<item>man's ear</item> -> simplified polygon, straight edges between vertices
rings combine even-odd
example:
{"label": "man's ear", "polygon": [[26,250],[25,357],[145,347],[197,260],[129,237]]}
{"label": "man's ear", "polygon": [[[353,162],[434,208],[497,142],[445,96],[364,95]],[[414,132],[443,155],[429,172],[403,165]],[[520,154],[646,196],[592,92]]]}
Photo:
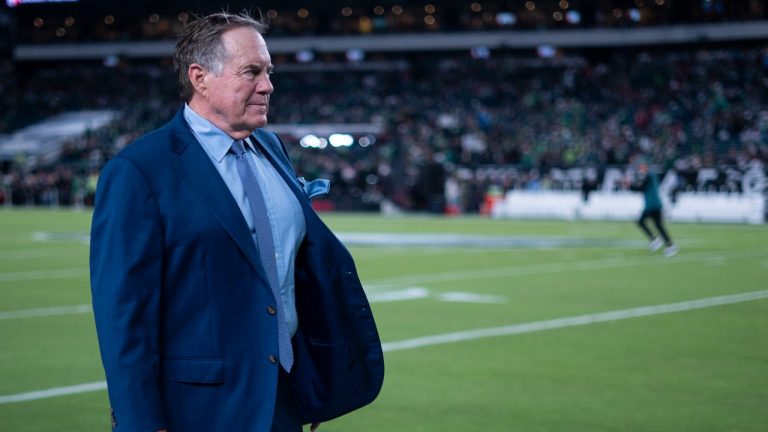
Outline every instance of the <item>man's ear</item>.
{"label": "man's ear", "polygon": [[192,63],[189,67],[187,72],[189,80],[194,88],[196,93],[200,94],[205,96],[207,92],[207,86],[206,77],[209,72],[200,65],[196,63]]}

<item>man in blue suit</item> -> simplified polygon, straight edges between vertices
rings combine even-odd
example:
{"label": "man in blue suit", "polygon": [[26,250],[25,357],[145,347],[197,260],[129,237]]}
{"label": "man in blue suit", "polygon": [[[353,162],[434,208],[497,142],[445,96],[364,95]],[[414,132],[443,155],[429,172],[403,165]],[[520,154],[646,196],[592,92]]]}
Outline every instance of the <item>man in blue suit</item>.
{"label": "man in blue suit", "polygon": [[301,431],[304,423],[318,424],[368,404],[378,395],[383,379],[383,358],[378,333],[350,254],[312,210],[309,199],[328,185],[297,178],[280,139],[265,130],[271,92],[271,58],[262,35],[267,26],[245,15],[218,13],[198,19],[184,29],[177,44],[174,59],[184,106],[169,123],[135,141],[109,162],[102,171],[97,192],[91,234],[91,282],[95,320],[112,409],[112,429],[127,432],[236,432]]}

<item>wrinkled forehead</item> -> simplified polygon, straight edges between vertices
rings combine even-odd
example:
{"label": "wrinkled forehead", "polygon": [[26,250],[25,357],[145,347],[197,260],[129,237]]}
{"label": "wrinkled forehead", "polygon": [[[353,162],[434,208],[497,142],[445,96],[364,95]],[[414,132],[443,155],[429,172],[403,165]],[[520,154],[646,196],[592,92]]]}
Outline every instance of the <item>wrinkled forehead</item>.
{"label": "wrinkled forehead", "polygon": [[236,27],[226,31],[221,36],[221,43],[227,54],[231,56],[238,55],[245,55],[249,53],[264,55],[269,55],[267,46],[265,40],[259,32],[252,28],[251,27]]}

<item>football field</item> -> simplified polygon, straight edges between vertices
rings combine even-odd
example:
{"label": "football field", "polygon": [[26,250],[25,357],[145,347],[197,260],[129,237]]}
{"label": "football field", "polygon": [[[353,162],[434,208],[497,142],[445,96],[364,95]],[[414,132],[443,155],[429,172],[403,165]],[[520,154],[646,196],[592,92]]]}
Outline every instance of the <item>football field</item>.
{"label": "football field", "polygon": [[[648,431],[690,432],[719,431],[760,432],[768,431],[768,227],[747,225],[673,224],[667,225],[681,252],[670,259],[648,250],[639,230],[630,222],[501,221],[477,217],[382,216],[354,214],[322,214],[323,218],[349,246],[370,299],[384,347],[386,369],[383,389],[378,399],[363,409],[321,426],[320,431],[466,432],[485,431],[547,432]],[[88,211],[0,210],[0,432],[110,431],[109,409],[90,306],[87,235],[91,218]]]}

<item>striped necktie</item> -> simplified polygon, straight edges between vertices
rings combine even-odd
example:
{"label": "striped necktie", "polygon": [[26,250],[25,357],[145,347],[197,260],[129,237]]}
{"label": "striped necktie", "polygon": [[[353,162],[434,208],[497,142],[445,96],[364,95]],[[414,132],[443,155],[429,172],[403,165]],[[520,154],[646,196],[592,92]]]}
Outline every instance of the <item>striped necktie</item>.
{"label": "striped necktie", "polygon": [[278,340],[279,362],[286,371],[290,372],[293,362],[293,354],[288,327],[283,310],[284,306],[278,282],[277,267],[272,229],[265,201],[262,192],[255,175],[247,161],[245,148],[242,141],[235,141],[230,149],[236,158],[236,165],[250,208],[256,232],[258,250],[276,303],[278,326]]}

